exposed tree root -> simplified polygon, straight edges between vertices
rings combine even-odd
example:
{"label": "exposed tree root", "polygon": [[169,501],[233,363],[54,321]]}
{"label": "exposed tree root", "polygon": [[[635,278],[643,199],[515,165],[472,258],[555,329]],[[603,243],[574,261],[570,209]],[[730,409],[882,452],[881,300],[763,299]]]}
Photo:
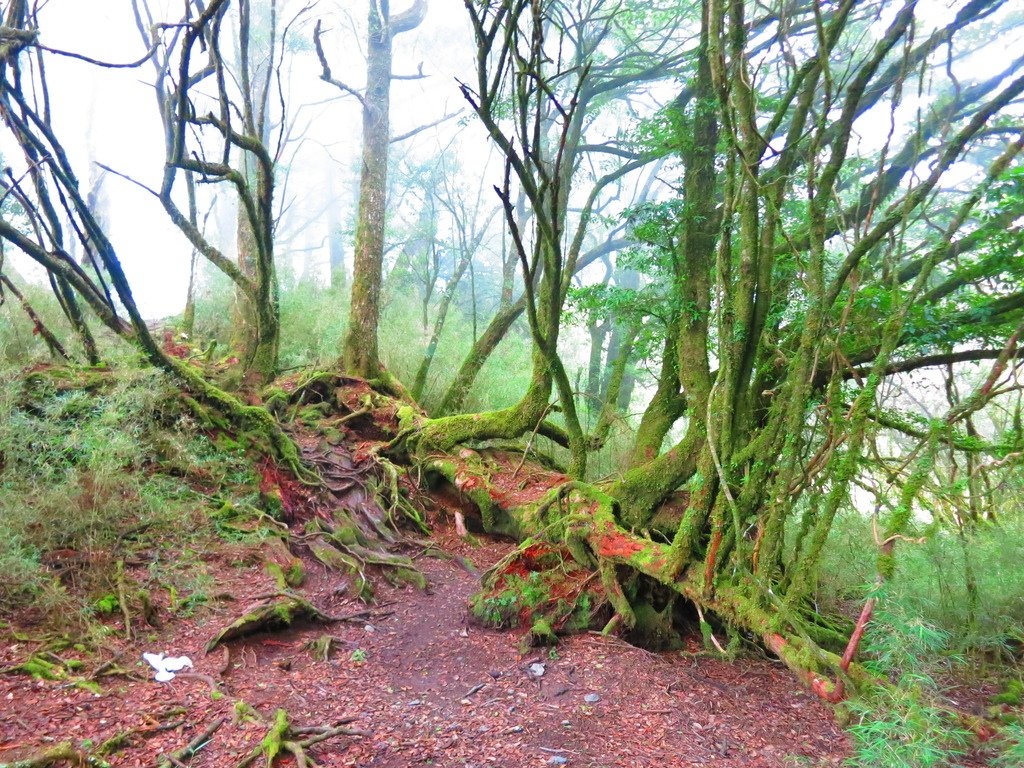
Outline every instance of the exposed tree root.
{"label": "exposed tree root", "polygon": [[420,511],[409,501],[408,490],[414,483],[405,480],[401,469],[379,455],[377,449],[395,428],[398,409],[408,407],[373,391],[365,381],[320,371],[283,381],[265,394],[269,408],[289,421],[303,461],[319,475],[324,498],[316,504],[313,516],[306,514],[304,533],[290,537],[293,545],[302,544],[321,564],[352,576],[352,595],[364,600],[373,598],[369,572],[374,569],[393,582],[425,587],[426,581],[409,557],[394,550],[414,543],[405,532],[410,524],[424,532],[426,528]]}
{"label": "exposed tree root", "polygon": [[82,766],[89,766],[88,755],[72,747],[69,741],[51,748],[37,755],[12,762],[0,764],[0,768],[54,768],[61,765]]}
{"label": "exposed tree root", "polygon": [[185,398],[198,417],[213,427],[225,429],[237,435],[241,442],[265,453],[290,470],[294,477],[301,482],[316,485],[320,479],[302,460],[299,450],[295,443],[283,430],[269,410],[262,406],[247,405],[237,397],[226,392],[208,381],[199,369],[185,362],[169,357],[172,371],[196,398]]}
{"label": "exposed tree root", "polygon": [[205,730],[194,738],[183,748],[160,756],[157,761],[157,768],[180,768],[184,765],[211,740],[216,731],[227,722],[227,718],[220,718],[211,723]]}
{"label": "exposed tree root", "polygon": [[307,750],[326,740],[340,736],[370,736],[370,732],[346,727],[344,723],[352,721],[347,719],[330,726],[297,727],[292,724],[286,710],[280,708],[275,712],[274,719],[261,743],[247,756],[237,763],[236,768],[247,768],[262,757],[266,768],[272,768],[278,758],[290,755],[294,760],[297,768],[316,768],[318,764],[307,754]]}
{"label": "exposed tree root", "polygon": [[134,729],[117,733],[98,746],[95,750],[89,751],[74,748],[70,742],[61,743],[39,754],[9,763],[0,763],[0,768],[55,768],[62,765],[85,766],[92,768],[109,768],[110,765],[105,758],[121,750],[128,744],[135,733]]}
{"label": "exposed tree root", "polygon": [[341,645],[355,645],[352,642],[336,636],[325,634],[304,644],[303,649],[309,652],[315,660],[325,662],[329,661],[335,650],[335,647]]}
{"label": "exposed tree root", "polygon": [[[619,520],[619,502],[597,486],[577,481],[532,462],[523,462],[521,453],[486,447],[474,449],[461,444],[480,435],[479,421],[499,418],[500,414],[471,415],[454,419],[429,420],[414,407],[370,390],[366,382],[326,373],[305,377],[280,404],[307,403],[316,407],[321,426],[331,424],[328,415],[335,410],[359,415],[351,421],[378,433],[376,441],[353,459],[372,459],[390,502],[383,517],[356,515],[354,527],[318,523],[304,537],[315,557],[330,566],[357,571],[359,582],[366,582],[359,567],[369,563],[406,567],[390,555],[366,559],[361,536],[381,534],[380,522],[395,530],[394,510],[404,496],[401,486],[402,470],[392,460],[408,461],[421,478],[447,481],[478,509],[484,530],[520,540],[519,550],[484,576],[484,589],[472,601],[478,619],[501,626],[517,625],[527,629],[529,643],[551,642],[561,633],[595,627],[662,644],[670,642],[676,606],[696,605],[700,612],[729,627],[734,640],[742,633],[755,637],[819,695],[835,701],[846,686],[869,677],[857,666],[824,649],[814,638],[834,634],[779,602],[748,573],[725,575],[717,566],[721,557],[688,559],[674,546],[625,529]],[[509,437],[507,425],[482,429],[489,436]],[[335,473],[334,481],[344,483],[348,471]],[[713,580],[706,579],[709,561]],[[382,498],[377,485],[373,500]]]}
{"label": "exposed tree root", "polygon": [[836,702],[844,689],[834,681],[844,681],[851,688],[870,677],[854,664],[844,664],[842,658],[821,648],[810,638],[800,617],[773,602],[751,577],[719,578],[712,592],[705,588],[702,562],[680,570],[671,546],[625,530],[617,521],[615,500],[593,485],[554,477],[555,485],[534,485],[513,493],[502,485],[507,479],[478,452],[463,449],[456,454],[434,454],[421,461],[423,471],[450,483],[479,508],[484,528],[521,539],[520,548],[484,576],[483,591],[473,598],[474,613],[481,619],[500,626],[519,625],[528,630],[534,642],[580,625],[586,615],[590,625],[643,634],[659,623],[668,608],[649,605],[645,596],[657,593],[684,599],[738,630],[752,633],[819,696]]}
{"label": "exposed tree root", "polygon": [[282,593],[272,598],[241,616],[220,630],[206,645],[206,653],[210,652],[220,644],[228,641],[260,632],[273,631],[287,627],[299,620],[303,620],[321,623],[329,623],[342,620],[323,613],[307,600],[290,593]]}
{"label": "exposed tree root", "polygon": [[101,689],[94,679],[73,674],[81,669],[82,665],[80,661],[63,659],[53,652],[42,650],[34,653],[26,660],[18,664],[0,668],[0,674],[19,674],[28,675],[38,680],[57,681],[66,681],[66,683],[93,693],[100,693]]}

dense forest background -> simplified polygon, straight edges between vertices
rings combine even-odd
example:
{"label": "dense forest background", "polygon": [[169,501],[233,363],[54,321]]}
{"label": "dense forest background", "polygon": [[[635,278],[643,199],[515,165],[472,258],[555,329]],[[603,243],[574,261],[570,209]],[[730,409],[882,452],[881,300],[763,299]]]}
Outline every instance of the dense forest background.
{"label": "dense forest background", "polygon": [[[1024,637],[1024,400],[1019,358],[1024,319],[1024,8],[1007,0],[782,2],[631,0],[415,0],[412,5],[134,0],[103,7],[7,0],[0,35],[0,245],[0,352],[4,373],[0,515],[1,608],[70,600],[46,554],[117,533],[125,487],[163,520],[169,488],[161,478],[129,476],[139,454],[166,452],[153,426],[168,392],[186,393],[188,417],[171,430],[183,465],[213,459],[201,428],[213,423],[311,487],[321,481],[282,424],[305,404],[292,390],[322,393],[338,376],[362,379],[398,413],[381,466],[413,468],[429,484],[450,484],[477,507],[484,530],[525,541],[516,556],[539,573],[562,572],[565,559],[594,577],[569,610],[544,575],[543,597],[493,571],[473,604],[482,619],[553,637],[587,599],[582,625],[664,649],[692,619],[713,652],[730,655],[751,644],[771,652],[826,701],[850,703],[862,765],[936,765],[964,748],[977,724],[943,700],[943,685],[968,659],[998,668],[1003,765],[1021,759],[1019,659]],[[218,458],[218,483],[251,482],[242,457]],[[549,474],[513,494],[517,453]],[[115,389],[95,388],[89,373],[122,371]],[[535,562],[538,541],[555,549],[561,563]],[[26,399],[27,375],[57,389]],[[74,500],[100,495],[89,521]]]}

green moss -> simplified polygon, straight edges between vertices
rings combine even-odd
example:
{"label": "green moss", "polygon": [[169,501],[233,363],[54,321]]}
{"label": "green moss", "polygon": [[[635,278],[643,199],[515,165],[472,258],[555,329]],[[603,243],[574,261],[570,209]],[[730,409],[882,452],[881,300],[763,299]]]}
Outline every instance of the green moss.
{"label": "green moss", "polygon": [[124,731],[116,734],[102,743],[95,752],[100,755],[111,755],[125,748],[131,743],[132,731]]}
{"label": "green moss", "polygon": [[96,613],[102,615],[112,615],[119,607],[119,602],[117,596],[113,594],[106,594],[93,603],[93,608]]}
{"label": "green moss", "polygon": [[1014,706],[1020,706],[1024,701],[1024,682],[1018,679],[1013,679],[1008,681],[1003,691],[992,698],[992,704]]}
{"label": "green moss", "polygon": [[324,402],[306,406],[299,410],[298,419],[307,426],[314,427],[318,426],[320,422],[332,413],[333,409],[332,404]]}
{"label": "green moss", "polygon": [[354,524],[343,524],[334,528],[330,535],[333,540],[345,546],[361,544],[365,544],[365,539],[358,527]]}
{"label": "green moss", "polygon": [[271,413],[279,417],[284,413],[291,400],[291,396],[282,389],[275,387],[271,387],[263,391],[263,398],[264,407]]}
{"label": "green moss", "polygon": [[214,443],[218,450],[225,453],[241,453],[245,451],[242,444],[225,433],[219,433],[214,439]]}
{"label": "green moss", "polygon": [[305,577],[304,569],[302,561],[296,558],[284,573],[284,579],[286,584],[291,587],[297,587],[301,585]]}
{"label": "green moss", "polygon": [[275,759],[281,753],[290,725],[287,711],[279,708],[275,713],[274,720],[266,735],[261,742],[261,749],[266,758],[266,766],[272,766]]}
{"label": "green moss", "polygon": [[40,655],[34,655],[22,663],[4,669],[6,673],[25,674],[39,680],[55,681],[63,680],[67,677],[64,665],[44,658]]}
{"label": "green moss", "polygon": [[394,577],[401,583],[409,584],[421,590],[426,590],[428,583],[426,577],[418,571],[413,569],[399,567],[393,570]]}
{"label": "green moss", "polygon": [[284,519],[284,506],[281,489],[276,486],[260,494],[260,507],[272,518],[279,521]]}
{"label": "green moss", "polygon": [[420,419],[418,412],[410,406],[405,405],[398,408],[397,414],[400,430],[405,430],[413,428]]}
{"label": "green moss", "polygon": [[265,567],[269,574],[273,577],[278,588],[283,591],[287,590],[290,587],[299,587],[304,579],[304,569],[301,561],[295,558],[287,569],[282,568],[279,564],[272,562],[266,562]]}
{"label": "green moss", "polygon": [[263,631],[270,631],[287,626],[300,619],[324,623],[332,620],[306,600],[290,594],[278,596],[238,618],[219,631],[206,645],[207,654],[223,642]]}
{"label": "green moss", "polygon": [[532,647],[555,645],[558,643],[558,638],[553,629],[549,620],[545,618],[538,618],[533,623],[527,635],[528,644]]}

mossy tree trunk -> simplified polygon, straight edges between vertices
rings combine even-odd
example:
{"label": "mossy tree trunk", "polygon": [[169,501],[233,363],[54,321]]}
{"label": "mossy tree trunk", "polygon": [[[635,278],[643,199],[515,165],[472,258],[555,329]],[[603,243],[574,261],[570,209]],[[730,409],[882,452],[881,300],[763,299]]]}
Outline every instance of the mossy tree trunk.
{"label": "mossy tree trunk", "polygon": [[[229,72],[220,51],[230,42],[222,30],[229,3],[218,0],[190,8],[194,21],[173,46],[161,48],[162,54],[151,58],[156,77],[154,90],[163,126],[166,162],[157,196],[173,224],[186,236],[196,252],[229,277],[235,287],[232,338],[240,364],[241,380],[257,386],[269,382],[277,372],[280,322],[274,243],[275,214],[274,209],[276,154],[273,148],[271,104],[272,85],[280,62],[280,45],[276,4],[254,9],[250,0],[238,2],[237,40],[232,41],[237,52],[237,71]],[[237,201],[237,258],[233,260],[207,237],[197,217],[195,177],[225,183],[234,189]],[[198,85],[193,70],[198,63],[192,59],[204,53],[220,107],[219,112],[196,116],[190,89]],[[132,0],[137,30],[148,46],[158,30],[147,3]],[[214,161],[200,148],[191,145],[207,134],[223,148],[220,157]],[[180,209],[174,194],[180,174],[185,176],[187,210]],[[281,116],[278,131],[288,130]]]}
{"label": "mossy tree trunk", "polygon": [[[74,220],[72,228],[83,247],[92,247],[101,273],[95,280],[82,269],[51,230],[49,239],[33,239],[0,217],[0,237],[15,246],[58,279],[66,281],[114,334],[139,348],[149,362],[177,377],[208,414],[212,410],[224,424],[231,426],[252,443],[290,468],[299,479],[314,480],[313,474],[302,463],[297,449],[265,408],[250,406],[206,381],[198,369],[167,354],[153,336],[135,302],[130,285],[111,241],[80,191],[79,182],[65,150],[48,119],[28,102],[17,78],[12,81],[12,70],[18,70],[18,55],[24,48],[24,38],[16,35],[14,47],[0,41],[0,120],[19,146],[45,152],[51,159],[49,176],[34,197],[24,196],[22,202],[29,217],[41,217],[49,199],[58,198],[65,202],[65,213]],[[197,39],[204,35],[225,3],[215,0],[184,35]],[[36,22],[21,4],[19,14],[9,8],[8,22],[16,30]],[[34,71],[35,87],[45,93],[45,74]],[[269,196],[260,197],[269,205]]]}

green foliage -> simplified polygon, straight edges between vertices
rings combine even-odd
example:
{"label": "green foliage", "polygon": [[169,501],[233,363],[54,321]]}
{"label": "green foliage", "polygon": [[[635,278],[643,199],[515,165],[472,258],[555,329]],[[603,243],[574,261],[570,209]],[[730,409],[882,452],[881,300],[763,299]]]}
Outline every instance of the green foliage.
{"label": "green foliage", "polygon": [[992,698],[993,704],[1004,704],[1010,706],[1020,706],[1024,701],[1024,682],[1018,679],[1011,679],[1007,684],[1004,690]]}
{"label": "green foliage", "polygon": [[[983,649],[999,650],[1020,641],[1024,615],[1024,521],[1008,515],[1000,524],[982,524],[962,542],[957,535],[934,526],[926,529],[918,523],[909,533],[915,536],[928,535],[923,543],[898,542],[896,547],[897,574],[887,587],[887,600],[905,615],[914,616],[948,634],[949,644],[960,652]],[[856,607],[862,601],[863,585],[874,580],[878,554],[871,522],[852,509],[837,518],[825,547],[817,594],[818,609],[824,613],[848,613],[851,600]],[[968,620],[969,599],[966,579],[965,556],[975,563],[974,575],[979,591],[973,627]]]}
{"label": "green foliage", "polygon": [[[338,358],[348,312],[348,294],[325,286],[312,277],[298,277],[283,269],[280,276],[281,343],[280,366],[283,371],[304,367],[332,367]],[[512,329],[480,371],[466,402],[467,410],[487,410],[511,406],[517,402],[529,384],[531,347],[528,337],[518,326]],[[427,344],[417,301],[409,301],[406,293],[386,284],[379,333],[382,359],[389,371],[408,385],[414,380]],[[437,404],[474,343],[473,322],[465,307],[456,302],[449,311],[421,400],[429,408]],[[221,273],[207,268],[196,304],[195,337],[205,344],[213,340],[224,355],[230,350],[233,286]],[[477,334],[482,333],[493,309],[493,301],[488,300],[486,308],[481,307],[477,320]]]}
{"label": "green foliage", "polygon": [[1024,764],[1024,725],[1017,722],[1008,726],[1003,730],[999,754],[992,762],[993,768],[1018,768]]}
{"label": "green foliage", "polygon": [[[44,341],[34,330],[33,324],[21,307],[20,303],[12,296],[6,296],[6,300],[0,306],[0,369],[10,366],[21,366],[30,362],[51,360]],[[58,338],[71,355],[79,353],[79,347],[72,335],[70,327],[49,287],[34,283],[25,283],[12,274],[8,273],[47,328]]]}
{"label": "green foliage", "polygon": [[119,608],[119,601],[116,595],[108,593],[97,600],[93,604],[93,608],[95,612],[101,615],[111,615]]}
{"label": "green foliage", "polygon": [[[936,707],[938,688],[933,676],[949,658],[944,656],[950,635],[916,618],[886,609],[878,609],[866,635],[866,650],[871,658],[865,664],[875,673],[889,678],[893,683],[878,688],[865,698],[852,701],[849,706],[856,721],[848,728],[854,740],[855,755],[847,763],[858,768],[927,768],[949,765],[954,756],[962,754],[970,739],[970,733],[964,730],[944,711]],[[888,605],[886,595],[881,594],[880,605]]]}

